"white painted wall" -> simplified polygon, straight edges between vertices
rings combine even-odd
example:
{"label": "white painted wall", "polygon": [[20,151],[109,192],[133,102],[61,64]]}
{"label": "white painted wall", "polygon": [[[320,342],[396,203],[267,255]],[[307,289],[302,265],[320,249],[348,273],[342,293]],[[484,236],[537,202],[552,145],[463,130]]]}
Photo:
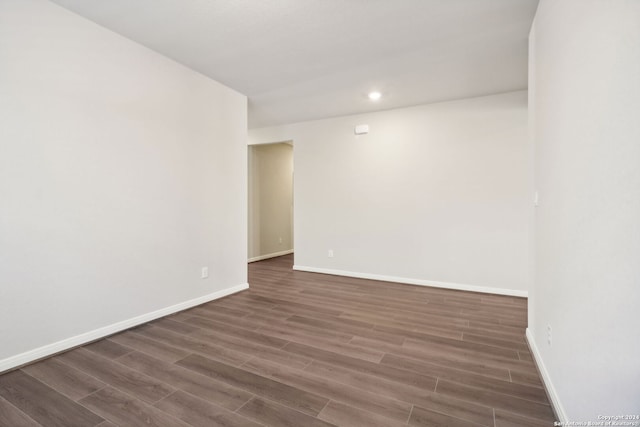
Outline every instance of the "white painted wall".
{"label": "white painted wall", "polygon": [[[301,268],[395,279],[413,283],[461,284],[476,289],[525,295],[529,285],[529,221],[531,205],[526,91],[499,95],[269,128],[249,130],[250,144],[288,140],[295,143],[294,227],[295,264]],[[369,135],[354,136],[354,126],[367,123],[370,127]],[[329,248],[334,251],[334,258],[327,258]]]}
{"label": "white painted wall", "polygon": [[[536,211],[536,254],[534,314],[530,334],[547,374],[547,380],[555,394],[561,418],[573,421],[599,421],[598,416],[640,414],[640,44],[640,2],[619,0],[541,0],[531,35],[534,60],[529,64],[536,83],[532,85],[537,187],[540,195],[540,204]],[[552,346],[547,343],[547,324],[552,326]]]}
{"label": "white painted wall", "polygon": [[[246,197],[246,97],[44,0],[1,0],[0,11],[0,371],[100,334],[179,305],[220,295],[246,285]],[[200,279],[201,266],[209,266],[210,278]]]}
{"label": "white painted wall", "polygon": [[248,229],[249,259],[251,261],[289,253],[293,250],[293,146],[288,143],[267,144],[249,146],[249,225]]}

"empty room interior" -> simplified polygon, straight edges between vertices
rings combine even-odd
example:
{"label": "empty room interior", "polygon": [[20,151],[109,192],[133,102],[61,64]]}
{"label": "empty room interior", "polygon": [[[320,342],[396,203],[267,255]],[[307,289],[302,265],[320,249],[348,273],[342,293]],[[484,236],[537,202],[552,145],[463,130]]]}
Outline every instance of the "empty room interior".
{"label": "empty room interior", "polygon": [[109,0],[0,0],[0,426],[367,426],[481,426],[640,425],[640,0]]}

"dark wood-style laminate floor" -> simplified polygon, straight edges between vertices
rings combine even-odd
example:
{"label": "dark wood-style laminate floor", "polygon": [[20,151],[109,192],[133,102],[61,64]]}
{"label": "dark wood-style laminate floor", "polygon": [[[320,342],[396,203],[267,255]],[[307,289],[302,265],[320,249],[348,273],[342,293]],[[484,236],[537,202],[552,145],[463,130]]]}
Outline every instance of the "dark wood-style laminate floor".
{"label": "dark wood-style laminate floor", "polygon": [[0,426],[280,426],[304,427],[323,426],[551,426],[555,420],[524,338],[527,315],[525,299],[380,282],[292,271],[292,255],[250,264],[249,275],[251,289],[141,326],[0,376]]}

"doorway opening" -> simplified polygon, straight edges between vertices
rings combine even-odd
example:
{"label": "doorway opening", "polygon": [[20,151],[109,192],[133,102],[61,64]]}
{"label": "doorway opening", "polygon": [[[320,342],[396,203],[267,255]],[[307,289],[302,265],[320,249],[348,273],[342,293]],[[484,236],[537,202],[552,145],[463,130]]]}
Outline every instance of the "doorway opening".
{"label": "doorway opening", "polygon": [[248,151],[248,262],[253,262],[285,255],[292,254],[294,249],[293,224],[293,141],[268,144],[250,145]]}

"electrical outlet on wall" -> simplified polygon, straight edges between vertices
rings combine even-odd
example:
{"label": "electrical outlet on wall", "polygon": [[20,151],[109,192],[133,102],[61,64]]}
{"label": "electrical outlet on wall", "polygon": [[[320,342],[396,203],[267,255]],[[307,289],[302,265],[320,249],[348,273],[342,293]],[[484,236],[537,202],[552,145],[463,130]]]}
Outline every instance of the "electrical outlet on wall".
{"label": "electrical outlet on wall", "polygon": [[552,344],[552,329],[551,325],[547,325],[547,337],[548,345],[551,346]]}
{"label": "electrical outlet on wall", "polygon": [[282,244],[283,242],[283,241],[282,237],[279,237],[279,244]]}
{"label": "electrical outlet on wall", "polygon": [[201,278],[203,279],[208,278],[209,274],[208,267],[202,267],[201,272]]}
{"label": "electrical outlet on wall", "polygon": [[333,258],[334,256],[334,251],[331,249],[328,250],[328,255],[327,255],[329,258]]}

